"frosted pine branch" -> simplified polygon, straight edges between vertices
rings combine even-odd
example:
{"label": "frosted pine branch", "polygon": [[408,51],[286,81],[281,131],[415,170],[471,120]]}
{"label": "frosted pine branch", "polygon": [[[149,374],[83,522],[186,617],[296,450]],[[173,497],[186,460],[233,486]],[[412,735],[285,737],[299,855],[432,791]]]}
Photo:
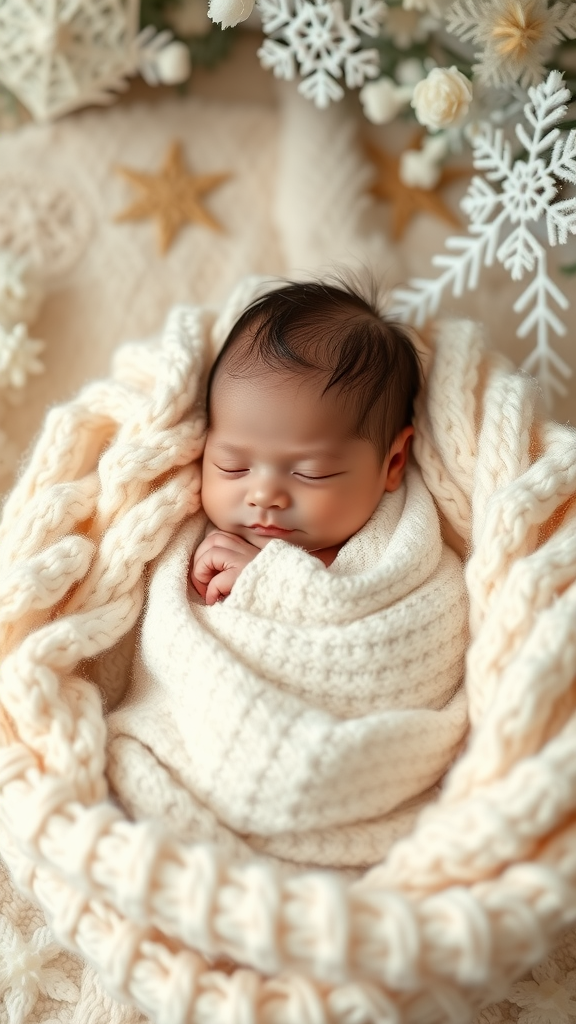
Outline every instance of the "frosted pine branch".
{"label": "frosted pine branch", "polygon": [[561,309],[566,310],[569,304],[565,296],[548,276],[546,252],[541,248],[536,275],[514,305],[514,311],[518,313],[528,312],[517,330],[517,336],[524,339],[531,331],[536,330],[536,346],[522,364],[522,369],[537,376],[541,383],[546,404],[550,409],[554,393],[564,396],[568,393],[563,381],[571,378],[572,370],[568,365],[553,349],[550,343],[551,330],[558,336],[565,336],[566,327],[550,306],[549,300],[554,301]]}

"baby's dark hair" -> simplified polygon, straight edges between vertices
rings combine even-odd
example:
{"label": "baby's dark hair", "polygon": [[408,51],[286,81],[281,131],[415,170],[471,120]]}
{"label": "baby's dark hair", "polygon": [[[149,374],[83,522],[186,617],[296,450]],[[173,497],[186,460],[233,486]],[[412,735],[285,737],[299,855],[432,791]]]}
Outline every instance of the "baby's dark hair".
{"label": "baby's dark hair", "polygon": [[[418,354],[406,328],[393,320],[382,317],[378,310],[377,290],[372,286],[369,297],[364,297],[362,287],[352,280],[338,279],[336,284],[319,282],[288,283],[254,300],[244,311],[231,330],[210,372],[207,391],[208,416],[210,421],[210,398],[214,381],[223,362],[231,376],[240,376],[257,365],[296,372],[310,371],[328,375],[322,395],[335,386],[343,396],[354,402],[356,420],[355,435],[372,442],[383,462],[397,434],[412,421],[415,401],[421,382],[421,366]],[[242,345],[234,346],[241,335],[247,335],[249,340]]]}

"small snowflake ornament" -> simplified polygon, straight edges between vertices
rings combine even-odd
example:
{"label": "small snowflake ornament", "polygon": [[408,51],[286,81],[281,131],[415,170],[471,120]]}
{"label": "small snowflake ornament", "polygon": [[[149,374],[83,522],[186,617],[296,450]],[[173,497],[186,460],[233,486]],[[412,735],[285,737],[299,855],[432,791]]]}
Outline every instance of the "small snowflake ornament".
{"label": "small snowflake ornament", "polygon": [[262,20],[263,31],[269,36],[258,51],[262,66],[272,70],[276,77],[292,81],[298,68],[302,80],[298,87],[300,93],[321,108],[326,108],[331,102],[341,100],[345,92],[337,80],[343,75],[348,88],[361,87],[367,79],[377,78],[379,71],[379,57],[376,49],[362,49],[359,33],[376,37],[386,12],[384,0],[352,0],[350,15],[346,17],[341,0],[257,0]]}
{"label": "small snowflake ornament", "polygon": [[172,41],[170,33],[157,34],[149,28],[138,34],[140,0],[1,0],[0,5],[0,81],[17,96],[37,120],[48,120],[88,104],[110,102],[114,91],[124,88],[126,77],[141,71],[150,82],[184,80],[189,74],[188,52],[184,44]]}
{"label": "small snowflake ornament", "polygon": [[[568,300],[548,274],[546,249],[534,232],[540,221],[545,223],[550,247],[566,243],[570,235],[576,234],[576,198],[570,197],[555,201],[562,183],[576,184],[576,129],[562,134],[556,126],[565,116],[571,92],[564,87],[561,72],[552,71],[545,82],[529,89],[529,101],[523,109],[530,131],[520,122],[516,127],[516,135],[526,153],[525,158],[513,160],[511,146],[501,130],[489,124],[482,125],[471,138],[475,168],[485,172],[485,177],[475,176],[461,205],[471,222],[468,236],[452,237],[445,242],[450,253],[435,256],[432,263],[443,271],[437,279],[415,279],[409,289],[396,289],[395,294],[395,313],[420,325],[438,310],[444,290],[451,286],[453,296],[461,296],[466,288],[476,289],[482,265],[491,266],[497,259],[517,282],[530,273],[533,278],[514,304],[514,312],[525,314],[516,334],[522,339],[532,331],[536,331],[536,346],[523,364],[523,369],[538,375],[547,405],[551,408],[553,392],[566,395],[564,380],[573,372],[551,347],[550,332],[562,337],[567,330],[552,306],[554,302],[562,311],[568,308]],[[488,182],[499,183],[499,191]]]}
{"label": "small snowflake ornament", "polygon": [[15,326],[18,322],[33,323],[37,315],[44,296],[44,290],[38,275],[32,272],[29,262],[22,257],[15,254],[10,250],[0,248],[0,324],[5,328],[9,329]]}
{"label": "small snowflake ornament", "polygon": [[40,995],[45,994],[58,1001],[75,1002],[80,994],[77,987],[61,970],[50,964],[62,951],[46,926],[38,927],[28,942],[6,916],[0,914],[0,1002],[3,1001],[9,1024],[25,1024]]}
{"label": "small snowflake ornament", "polygon": [[23,323],[19,323],[9,331],[0,326],[0,388],[13,388],[20,389],[24,387],[30,375],[37,375],[43,373],[45,368],[38,355],[45,347],[44,342],[29,337],[27,326]]}

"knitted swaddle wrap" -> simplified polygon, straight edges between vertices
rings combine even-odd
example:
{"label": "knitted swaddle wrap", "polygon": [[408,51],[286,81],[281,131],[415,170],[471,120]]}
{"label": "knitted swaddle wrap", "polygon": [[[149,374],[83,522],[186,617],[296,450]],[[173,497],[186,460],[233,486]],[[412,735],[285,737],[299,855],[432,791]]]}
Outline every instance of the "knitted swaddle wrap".
{"label": "knitted swaddle wrap", "polygon": [[[40,904],[57,939],[96,965],[106,985],[162,1024],[261,1022],[276,1024],[464,1021],[480,1004],[502,997],[510,981],[543,956],[562,928],[576,921],[576,722],[573,687],[576,658],[576,436],[570,428],[535,421],[533,385],[485,348],[479,329],[466,322],[439,323],[416,425],[416,457],[448,529],[471,547],[466,573],[472,635],[465,676],[473,733],[438,797],[381,864],[353,883],[327,871],[276,873],[270,862],[237,859],[216,846],[178,842],[165,829],[128,821],[120,807],[106,800],[105,755],[106,729],[99,692],[89,679],[103,652],[128,636],[143,606],[145,564],[163,550],[179,524],[197,508],[203,424],[194,406],[210,312],[180,308],[172,314],[159,347],[129,346],[119,353],[113,378],[90,386],[73,402],[51,411],[29,464],[5,507],[0,535],[1,637],[0,702],[0,848],[17,884]],[[217,969],[221,954],[244,966]]]}
{"label": "knitted swaddle wrap", "polygon": [[[139,818],[157,816],[147,794],[172,778],[189,793],[190,800],[210,809],[221,824],[246,837],[253,848],[301,863],[336,867],[372,864],[380,860],[393,840],[408,830],[430,789],[451,763],[466,730],[467,716],[462,682],[468,612],[461,561],[442,540],[437,510],[416,466],[409,466],[404,486],[385,496],[369,521],[341,550],[329,569],[305,550],[272,540],[242,572],[227,600],[208,608],[188,584],[190,557],[204,534],[205,516],[195,515],[177,535],[152,572],[128,700],[109,719],[111,780],[122,803],[134,770],[140,779],[138,805],[130,798],[130,811]],[[137,768],[135,744],[140,744],[146,771]],[[151,770],[150,752],[167,771]],[[170,785],[163,800],[169,804],[174,787]],[[207,838],[200,827],[193,838]]]}

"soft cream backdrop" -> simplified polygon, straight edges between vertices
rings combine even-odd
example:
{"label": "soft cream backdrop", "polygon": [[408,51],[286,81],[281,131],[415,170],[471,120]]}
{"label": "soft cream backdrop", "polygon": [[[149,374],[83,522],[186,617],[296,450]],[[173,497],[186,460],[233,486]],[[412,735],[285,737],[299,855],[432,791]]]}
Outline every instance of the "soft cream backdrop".
{"label": "soft cream backdrop", "polygon": [[[200,69],[193,73],[188,98],[135,83],[112,109],[81,111],[47,127],[31,126],[0,134],[0,180],[17,177],[28,190],[48,178],[81,205],[86,238],[71,255],[71,269],[51,280],[49,294],[32,334],[46,341],[46,374],[32,380],[23,393],[21,405],[8,408],[0,424],[22,452],[36,434],[47,406],[71,396],[84,382],[107,372],[111,353],[120,341],[157,332],[172,302],[220,302],[240,275],[247,272],[287,272],[311,265],[311,253],[317,252],[320,267],[328,265],[331,259],[349,255],[343,242],[331,246],[330,231],[345,215],[347,188],[338,191],[341,157],[335,148],[333,172],[321,171],[327,183],[314,178],[317,155],[317,126],[341,131],[342,110],[324,114],[299,108],[300,125],[286,124],[274,78],[257,63],[255,34],[244,32],[230,58],[213,71]],[[142,169],[158,167],[170,140],[182,137],[190,167],[196,172],[232,171],[232,178],[207,197],[207,204],[226,229],[219,235],[198,226],[184,230],[165,259],[158,255],[153,223],[115,225],[113,217],[135,193],[112,169],[119,162]],[[430,260],[453,230],[424,214],[413,220],[401,242],[394,248],[384,240],[391,216],[384,205],[371,203],[364,214],[368,226],[382,237],[355,257],[371,261],[390,284],[413,275],[435,276]],[[484,271],[480,289],[459,301],[447,300],[445,308],[483,321],[492,341],[519,363],[530,348],[516,337],[512,304],[519,291],[499,266]],[[304,181],[300,214],[311,221],[304,246],[282,244],[275,207],[284,205],[285,238],[293,230],[294,204],[300,201],[290,183],[296,177]],[[564,316],[569,333],[557,342],[557,351],[575,368],[576,278],[554,275],[573,306]],[[377,142],[395,150],[413,134],[409,128],[374,129],[363,120],[358,103],[351,100],[347,112]],[[568,398],[557,401],[555,416],[562,421],[576,422],[576,379],[572,379]],[[575,244],[551,253],[551,264],[576,262]],[[443,193],[455,211],[467,184],[463,180]],[[331,204],[318,210],[309,193],[331,190]],[[359,141],[348,134],[342,141],[342,155],[353,146],[361,154]],[[321,240],[313,238],[321,214],[328,222]],[[357,166],[354,189],[357,193],[363,170]],[[0,189],[0,230],[3,211]]]}

